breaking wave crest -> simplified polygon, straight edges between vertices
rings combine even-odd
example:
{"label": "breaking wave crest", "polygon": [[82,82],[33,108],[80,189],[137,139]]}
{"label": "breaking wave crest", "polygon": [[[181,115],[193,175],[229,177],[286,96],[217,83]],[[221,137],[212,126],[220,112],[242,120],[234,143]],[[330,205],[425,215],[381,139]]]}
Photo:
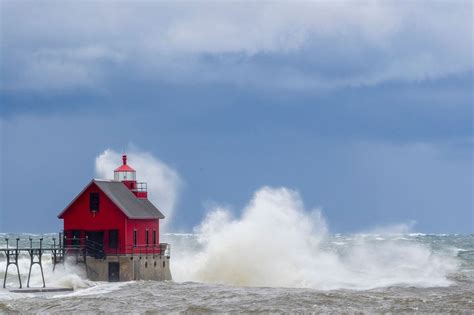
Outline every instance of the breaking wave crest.
{"label": "breaking wave crest", "polygon": [[[338,289],[367,289],[391,286],[416,286],[420,287],[445,286],[450,284],[447,276],[458,268],[458,264],[454,257],[434,252],[426,245],[415,242],[407,242],[405,238],[384,238],[380,235],[374,240],[360,234],[328,246],[328,230],[319,210],[306,211],[298,192],[289,189],[265,187],[256,192],[249,204],[244,208],[240,218],[233,218],[230,211],[219,206],[210,212],[200,226],[196,228],[199,248],[189,245],[184,252],[174,251],[172,270],[174,279],[178,281],[193,281],[242,286],[293,287],[307,287],[325,290]],[[379,233],[384,229],[377,229]]]}

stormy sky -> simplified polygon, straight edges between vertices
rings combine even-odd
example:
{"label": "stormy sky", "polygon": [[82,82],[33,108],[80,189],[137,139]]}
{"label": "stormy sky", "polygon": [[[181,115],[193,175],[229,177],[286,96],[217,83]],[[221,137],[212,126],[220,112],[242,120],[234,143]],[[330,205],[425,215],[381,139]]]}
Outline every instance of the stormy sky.
{"label": "stormy sky", "polygon": [[473,98],[473,10],[471,1],[218,2],[9,1],[1,0],[0,51],[0,232],[55,232],[62,227],[56,216],[95,174],[95,159],[106,150],[145,152],[175,170],[182,182],[171,224],[176,231],[188,231],[201,221],[209,204],[223,204],[239,211],[248,201],[261,186],[288,187],[299,191],[308,208],[321,208],[332,232],[352,232],[394,223],[413,222],[416,231],[438,233],[474,233]]}

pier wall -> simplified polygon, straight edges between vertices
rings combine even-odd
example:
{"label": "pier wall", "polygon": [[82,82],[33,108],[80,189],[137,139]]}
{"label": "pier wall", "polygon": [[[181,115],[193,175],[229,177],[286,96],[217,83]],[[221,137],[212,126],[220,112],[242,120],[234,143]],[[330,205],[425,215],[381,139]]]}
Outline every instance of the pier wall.
{"label": "pier wall", "polygon": [[169,257],[160,255],[144,257],[146,256],[108,256],[102,259],[87,257],[87,262],[85,265],[88,279],[95,281],[121,281],[144,280],[156,280],[160,281],[165,280],[172,280],[170,268],[170,261]]}

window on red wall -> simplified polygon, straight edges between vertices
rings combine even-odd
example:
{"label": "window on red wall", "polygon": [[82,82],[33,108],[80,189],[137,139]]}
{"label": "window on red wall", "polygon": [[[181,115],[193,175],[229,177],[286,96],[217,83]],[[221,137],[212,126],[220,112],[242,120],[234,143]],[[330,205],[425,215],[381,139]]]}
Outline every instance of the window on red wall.
{"label": "window on red wall", "polygon": [[150,245],[149,244],[149,231],[150,230],[146,229],[146,246]]}
{"label": "window on red wall", "polygon": [[156,245],[156,230],[153,230],[153,245]]}
{"label": "window on red wall", "polygon": [[137,246],[137,234],[138,234],[136,229],[134,229],[133,234],[133,245],[136,246]]}
{"label": "window on red wall", "polygon": [[100,204],[99,193],[95,192],[91,192],[89,195],[90,207],[90,211],[93,212],[99,212]]}

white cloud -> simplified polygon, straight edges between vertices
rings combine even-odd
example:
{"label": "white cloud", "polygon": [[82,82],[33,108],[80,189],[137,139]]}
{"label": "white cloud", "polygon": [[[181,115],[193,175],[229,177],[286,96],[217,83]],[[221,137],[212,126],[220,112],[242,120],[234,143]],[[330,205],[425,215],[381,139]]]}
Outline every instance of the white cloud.
{"label": "white cloud", "polygon": [[[129,152],[127,152],[128,164],[137,171],[137,182],[146,182],[148,187],[148,197],[164,214],[166,218],[162,220],[160,225],[161,229],[165,229],[171,222],[177,204],[182,181],[177,171],[172,168],[149,153],[133,149]],[[101,179],[113,179],[113,170],[120,166],[122,162],[121,154],[111,149],[107,149],[96,158],[95,165],[96,176]]]}
{"label": "white cloud", "polygon": [[112,68],[125,67],[126,73],[139,78],[178,82],[199,80],[211,82],[222,81],[250,86],[266,85],[290,88],[307,88],[373,85],[390,80],[415,81],[438,78],[472,70],[472,3],[468,1],[442,2],[413,2],[372,1],[352,2],[341,1],[325,2],[205,2],[183,3],[144,2],[69,2],[59,4],[55,2],[3,2],[2,58],[9,75],[17,80],[6,77],[7,88],[29,88],[46,80],[49,88],[66,86],[105,83]]}

